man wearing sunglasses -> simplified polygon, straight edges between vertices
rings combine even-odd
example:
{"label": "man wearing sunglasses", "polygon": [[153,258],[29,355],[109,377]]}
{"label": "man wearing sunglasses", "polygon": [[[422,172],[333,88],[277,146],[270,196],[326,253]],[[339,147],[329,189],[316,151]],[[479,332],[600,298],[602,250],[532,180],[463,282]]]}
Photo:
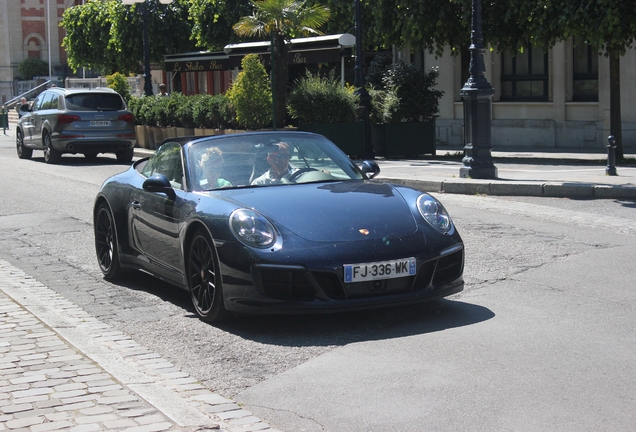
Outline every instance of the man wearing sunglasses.
{"label": "man wearing sunglasses", "polygon": [[291,156],[288,143],[280,142],[275,150],[271,152],[268,152],[267,161],[270,166],[269,170],[259,177],[252,181],[252,185],[263,185],[284,183],[284,179],[299,169],[293,168],[288,164]]}

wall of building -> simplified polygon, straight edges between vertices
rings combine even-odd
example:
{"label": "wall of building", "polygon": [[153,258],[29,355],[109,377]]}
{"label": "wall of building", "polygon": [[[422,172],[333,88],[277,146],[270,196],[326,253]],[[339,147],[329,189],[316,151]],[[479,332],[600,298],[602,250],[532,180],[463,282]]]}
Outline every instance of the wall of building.
{"label": "wall of building", "polygon": [[[572,68],[572,41],[558,43],[548,52],[549,96],[548,101],[534,102],[513,102],[501,100],[501,76],[502,66],[501,53],[487,50],[484,56],[486,67],[485,76],[495,90],[492,106],[492,148],[516,147],[577,148],[604,149],[607,144],[606,138],[609,134],[610,106],[609,101],[609,60],[601,55],[598,59],[598,102],[576,102],[572,100],[573,77]],[[437,137],[439,145],[463,146],[463,105],[459,93],[464,84],[461,78],[461,59],[451,55],[448,48],[440,58],[427,52],[411,52],[407,49],[402,49],[397,56],[423,65],[427,70],[433,67],[439,67],[438,88],[445,92],[440,102],[440,116],[437,120]],[[623,148],[636,148],[636,60],[636,49],[630,49],[621,59],[621,99]]]}

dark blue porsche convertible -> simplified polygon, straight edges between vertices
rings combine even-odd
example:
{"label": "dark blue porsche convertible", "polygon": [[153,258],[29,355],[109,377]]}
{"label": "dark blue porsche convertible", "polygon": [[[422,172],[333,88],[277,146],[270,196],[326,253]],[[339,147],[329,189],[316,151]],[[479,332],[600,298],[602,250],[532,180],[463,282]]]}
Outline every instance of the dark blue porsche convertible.
{"label": "dark blue porsche convertible", "polygon": [[464,248],[462,240],[445,208],[436,198],[414,189],[374,180],[380,169],[374,161],[365,161],[360,168],[332,143],[322,136],[309,133],[275,131],[199,138],[185,142],[181,139],[165,142],[152,157],[137,161],[128,170],[105,181],[94,202],[94,228],[97,259],[105,278],[111,280],[122,276],[127,269],[140,270],[189,291],[196,311],[204,321],[221,321],[229,312],[254,313],[301,313],[345,311],[410,304],[448,296],[463,289]]}

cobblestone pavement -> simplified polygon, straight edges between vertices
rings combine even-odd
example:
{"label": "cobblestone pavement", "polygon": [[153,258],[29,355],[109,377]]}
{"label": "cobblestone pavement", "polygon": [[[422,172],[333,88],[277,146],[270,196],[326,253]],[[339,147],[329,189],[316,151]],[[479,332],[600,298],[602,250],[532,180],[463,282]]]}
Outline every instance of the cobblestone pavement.
{"label": "cobblestone pavement", "polygon": [[212,393],[192,378],[156,354],[138,344],[129,337],[92,317],[80,308],[0,258],[0,430],[39,432],[61,430],[78,432],[91,431],[228,431],[276,431],[231,400]]}

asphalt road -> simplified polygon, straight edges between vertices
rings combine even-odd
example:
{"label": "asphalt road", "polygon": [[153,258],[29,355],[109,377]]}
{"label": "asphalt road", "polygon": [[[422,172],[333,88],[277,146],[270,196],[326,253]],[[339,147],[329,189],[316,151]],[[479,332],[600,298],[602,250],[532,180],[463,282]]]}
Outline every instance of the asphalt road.
{"label": "asphalt road", "polygon": [[37,151],[30,162],[17,159],[12,140],[0,137],[0,168],[4,180],[0,197],[0,256],[57,291],[99,319],[124,332],[201,381],[208,388],[239,403],[282,431],[557,430],[632,430],[636,425],[633,409],[636,396],[636,340],[633,285],[635,260],[636,202],[613,200],[587,200],[449,195],[441,195],[466,243],[465,292],[432,305],[351,314],[291,317],[243,317],[217,327],[206,324],[195,318],[187,294],[140,274],[121,285],[108,284],[101,277],[94,257],[91,206],[100,184],[108,176],[126,168],[105,155],[90,163],[80,157],[64,157],[62,165],[46,166]]}

